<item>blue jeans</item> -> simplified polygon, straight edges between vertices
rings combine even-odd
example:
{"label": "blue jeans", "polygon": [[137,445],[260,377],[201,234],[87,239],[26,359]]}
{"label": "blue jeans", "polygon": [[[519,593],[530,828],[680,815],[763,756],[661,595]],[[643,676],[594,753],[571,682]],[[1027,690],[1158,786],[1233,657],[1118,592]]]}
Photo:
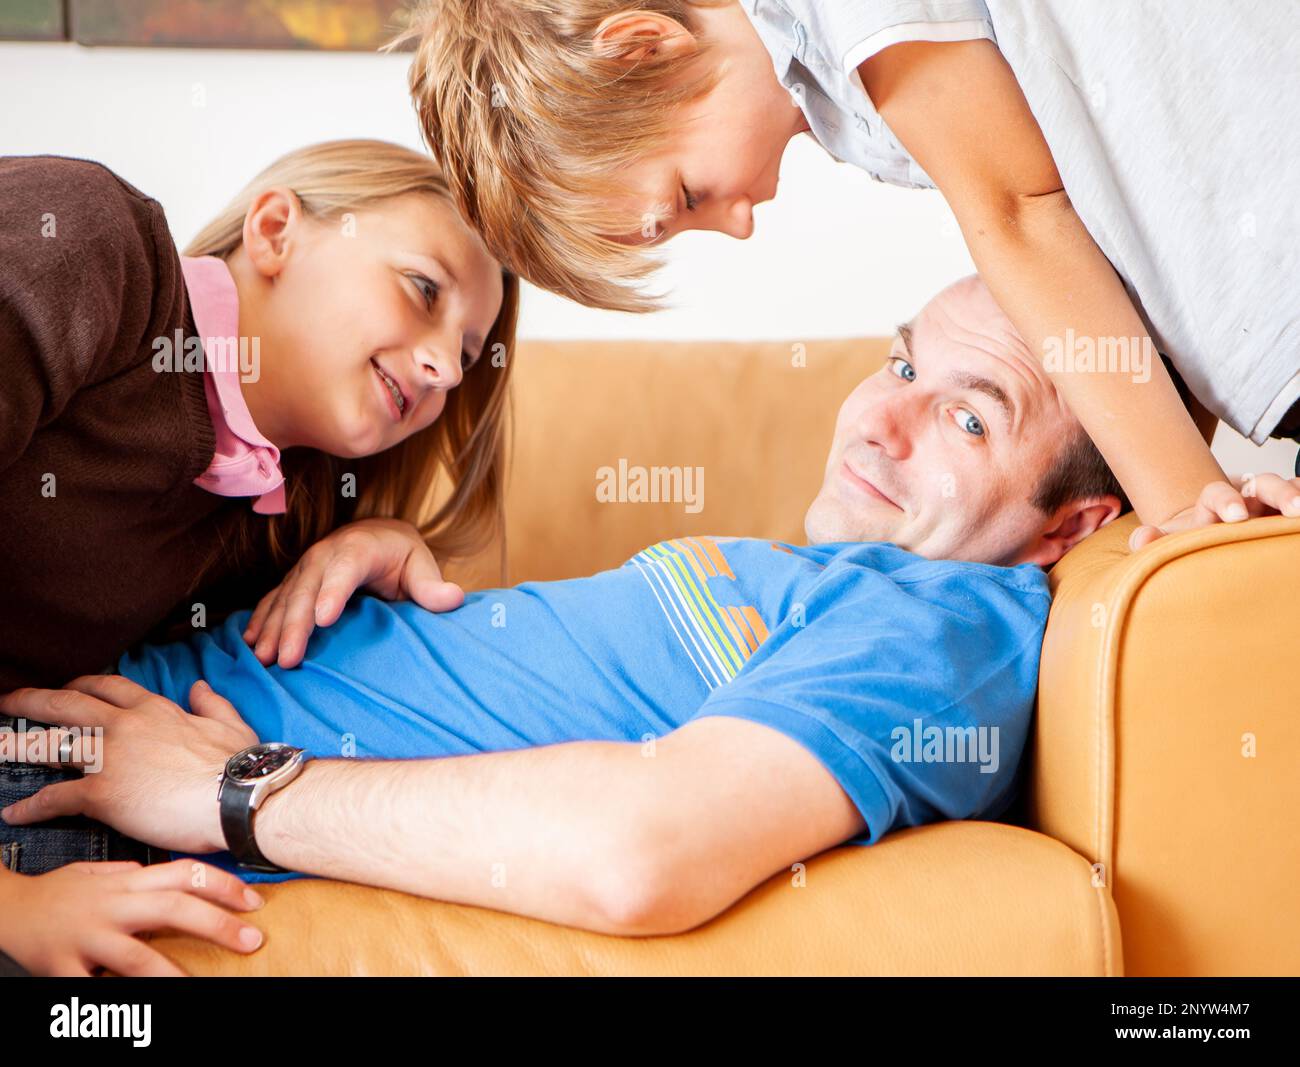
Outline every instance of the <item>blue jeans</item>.
{"label": "blue jeans", "polygon": [[[143,864],[166,861],[168,853],[130,838],[103,824],[83,816],[59,818],[33,825],[13,826],[0,820],[0,864],[12,871],[29,875],[41,874],[74,862],[88,861],[135,860]],[[31,795],[48,784],[82,777],[80,770],[0,762],[0,809]],[[0,716],[0,726],[18,727],[12,718]],[[41,725],[28,722],[28,728]]]}
{"label": "blue jeans", "polygon": [[[103,824],[83,816],[61,818],[34,825],[11,826],[0,820],[0,864],[12,871],[28,875],[42,874],[71,863],[85,861],[134,860],[143,864],[166,861],[168,853],[130,838]],[[48,784],[82,777],[79,770],[41,767],[12,763],[0,763],[0,809],[31,795]],[[0,949],[0,977],[25,976],[29,973]],[[17,730],[18,724],[10,717],[0,715],[0,724]],[[23,728],[41,726],[36,723],[24,723]]]}

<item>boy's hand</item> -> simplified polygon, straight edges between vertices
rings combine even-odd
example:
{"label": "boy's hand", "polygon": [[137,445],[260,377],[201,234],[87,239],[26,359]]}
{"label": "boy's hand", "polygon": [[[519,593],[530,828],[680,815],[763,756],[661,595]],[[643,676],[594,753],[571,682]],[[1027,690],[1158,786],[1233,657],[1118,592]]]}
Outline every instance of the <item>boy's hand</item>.
{"label": "boy's hand", "polygon": [[243,635],[261,663],[289,668],[302,662],[311,632],[317,626],[329,626],[338,619],[351,595],[361,587],[389,600],[408,598],[428,610],[438,612],[454,609],[463,602],[464,592],[457,584],[443,581],[437,562],[413,524],[393,519],[365,519],[341,527],[311,547],[279,586],[264,596],[254,611]]}
{"label": "boy's hand", "polygon": [[0,871],[0,948],[28,970],[42,976],[88,977],[100,966],[123,976],[181,977],[186,973],[136,936],[144,932],[171,929],[207,940],[236,952],[250,953],[262,945],[262,933],[232,913],[260,909],[264,900],[232,874],[193,860],[184,859],[145,867],[135,862],[78,862],[41,875],[27,876]]}
{"label": "boy's hand", "polygon": [[1205,487],[1196,504],[1179,513],[1161,526],[1147,525],[1140,526],[1130,535],[1129,548],[1135,552],[1167,534],[1225,522],[1240,522],[1248,518],[1278,513],[1290,517],[1300,516],[1300,478],[1286,479],[1278,475],[1268,473],[1259,475],[1239,476],[1232,479],[1233,485],[1225,481],[1212,482]]}

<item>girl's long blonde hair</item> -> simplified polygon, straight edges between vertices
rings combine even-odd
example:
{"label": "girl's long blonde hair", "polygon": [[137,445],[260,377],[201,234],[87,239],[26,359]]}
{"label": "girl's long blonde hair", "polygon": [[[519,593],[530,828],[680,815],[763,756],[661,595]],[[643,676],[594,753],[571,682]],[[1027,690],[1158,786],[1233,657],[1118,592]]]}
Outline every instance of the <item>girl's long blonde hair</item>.
{"label": "girl's long blonde hair", "polygon": [[[371,517],[396,517],[413,522],[440,561],[475,553],[503,531],[502,517],[508,382],[513,359],[519,296],[517,276],[503,270],[503,302],[479,358],[457,387],[448,392],[443,412],[435,422],[382,453],[346,461],[312,449],[293,449],[281,456],[286,478],[286,511],[282,515],[254,518],[251,512],[234,550],[242,555],[251,551],[257,523],[263,525],[272,561],[280,570],[343,521]],[[455,207],[438,166],[427,156],[392,143],[364,138],[320,143],[289,152],[257,175],[185,248],[182,255],[227,258],[241,245],[244,219],[251,202],[266,188],[287,187],[297,195],[305,215],[318,221],[337,219],[344,213],[410,193],[430,194]],[[340,502],[343,475],[350,471],[356,475],[355,505],[346,516]]]}

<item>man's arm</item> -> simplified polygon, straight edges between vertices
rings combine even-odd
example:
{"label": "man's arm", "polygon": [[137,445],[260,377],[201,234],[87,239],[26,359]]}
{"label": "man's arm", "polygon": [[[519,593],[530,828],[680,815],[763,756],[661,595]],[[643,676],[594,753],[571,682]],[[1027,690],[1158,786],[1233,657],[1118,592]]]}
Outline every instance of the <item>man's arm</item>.
{"label": "man's arm", "polygon": [[773,874],[840,844],[866,830],[864,818],[835,777],[803,744],[773,727],[740,718],[717,715],[695,719],[660,740],[656,757],[642,760],[643,789],[653,795],[639,807],[643,814],[639,835],[645,854],[655,857],[652,882],[640,899],[641,911],[624,917],[627,934],[681,933],[715,917]]}
{"label": "man's arm", "polygon": [[278,865],[326,877],[378,885],[443,900],[483,906],[601,932],[628,935],[664,934],[689,929],[721,912],[774,872],[859,833],[863,819],[831,775],[802,745],[768,727],[736,718],[708,717],[647,743],[577,742],[506,752],[410,761],[312,761],[292,785],[273,795],[255,817],[261,852]]}
{"label": "man's arm", "polygon": [[[710,919],[780,868],[837,844],[863,829],[861,816],[830,773],[804,746],[774,729],[736,718],[706,717],[646,743],[578,742],[503,752],[407,761],[311,760],[296,780],[264,802],[253,822],[260,849],[274,863],[307,873],[397,889],[432,898],[487,907],[611,934],[642,935],[678,932]],[[24,824],[83,813],[160,847],[203,853],[225,848],[217,811],[217,779],[227,757],[256,740],[231,705],[201,683],[190,692],[191,713],[123,678],[90,675],[59,691],[24,689],[0,698],[0,711],[70,727],[104,727],[102,770],[47,787],[4,812],[7,822]]]}
{"label": "man's arm", "polygon": [[638,910],[639,867],[649,867],[649,856],[634,863],[637,822],[624,781],[638,759],[635,745],[601,742],[576,742],[510,751],[414,760],[312,760],[293,783],[270,797],[256,815],[254,825],[259,848],[270,861],[287,868],[325,877],[396,889],[439,900],[481,906],[605,933],[620,933],[624,916]]}

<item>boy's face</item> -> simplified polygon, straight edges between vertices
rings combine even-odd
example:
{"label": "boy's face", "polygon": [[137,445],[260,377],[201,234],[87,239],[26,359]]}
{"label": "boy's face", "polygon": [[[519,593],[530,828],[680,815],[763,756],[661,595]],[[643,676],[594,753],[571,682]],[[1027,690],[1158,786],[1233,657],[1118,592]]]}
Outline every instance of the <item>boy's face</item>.
{"label": "boy's face", "polygon": [[[753,232],[753,206],[775,197],[781,160],[790,139],[808,128],[804,115],[777,80],[769,55],[738,4],[722,8],[698,8],[703,30],[712,44],[709,53],[700,60],[715,65],[719,76],[713,89],[702,98],[683,106],[678,129],[661,151],[640,160],[624,173],[631,193],[625,207],[641,219],[639,231],[618,237],[628,244],[656,243],[688,229],[715,230],[743,240]],[[627,13],[606,22],[610,34],[660,34],[658,48],[690,54],[697,49],[695,38],[675,21],[641,13]]]}

